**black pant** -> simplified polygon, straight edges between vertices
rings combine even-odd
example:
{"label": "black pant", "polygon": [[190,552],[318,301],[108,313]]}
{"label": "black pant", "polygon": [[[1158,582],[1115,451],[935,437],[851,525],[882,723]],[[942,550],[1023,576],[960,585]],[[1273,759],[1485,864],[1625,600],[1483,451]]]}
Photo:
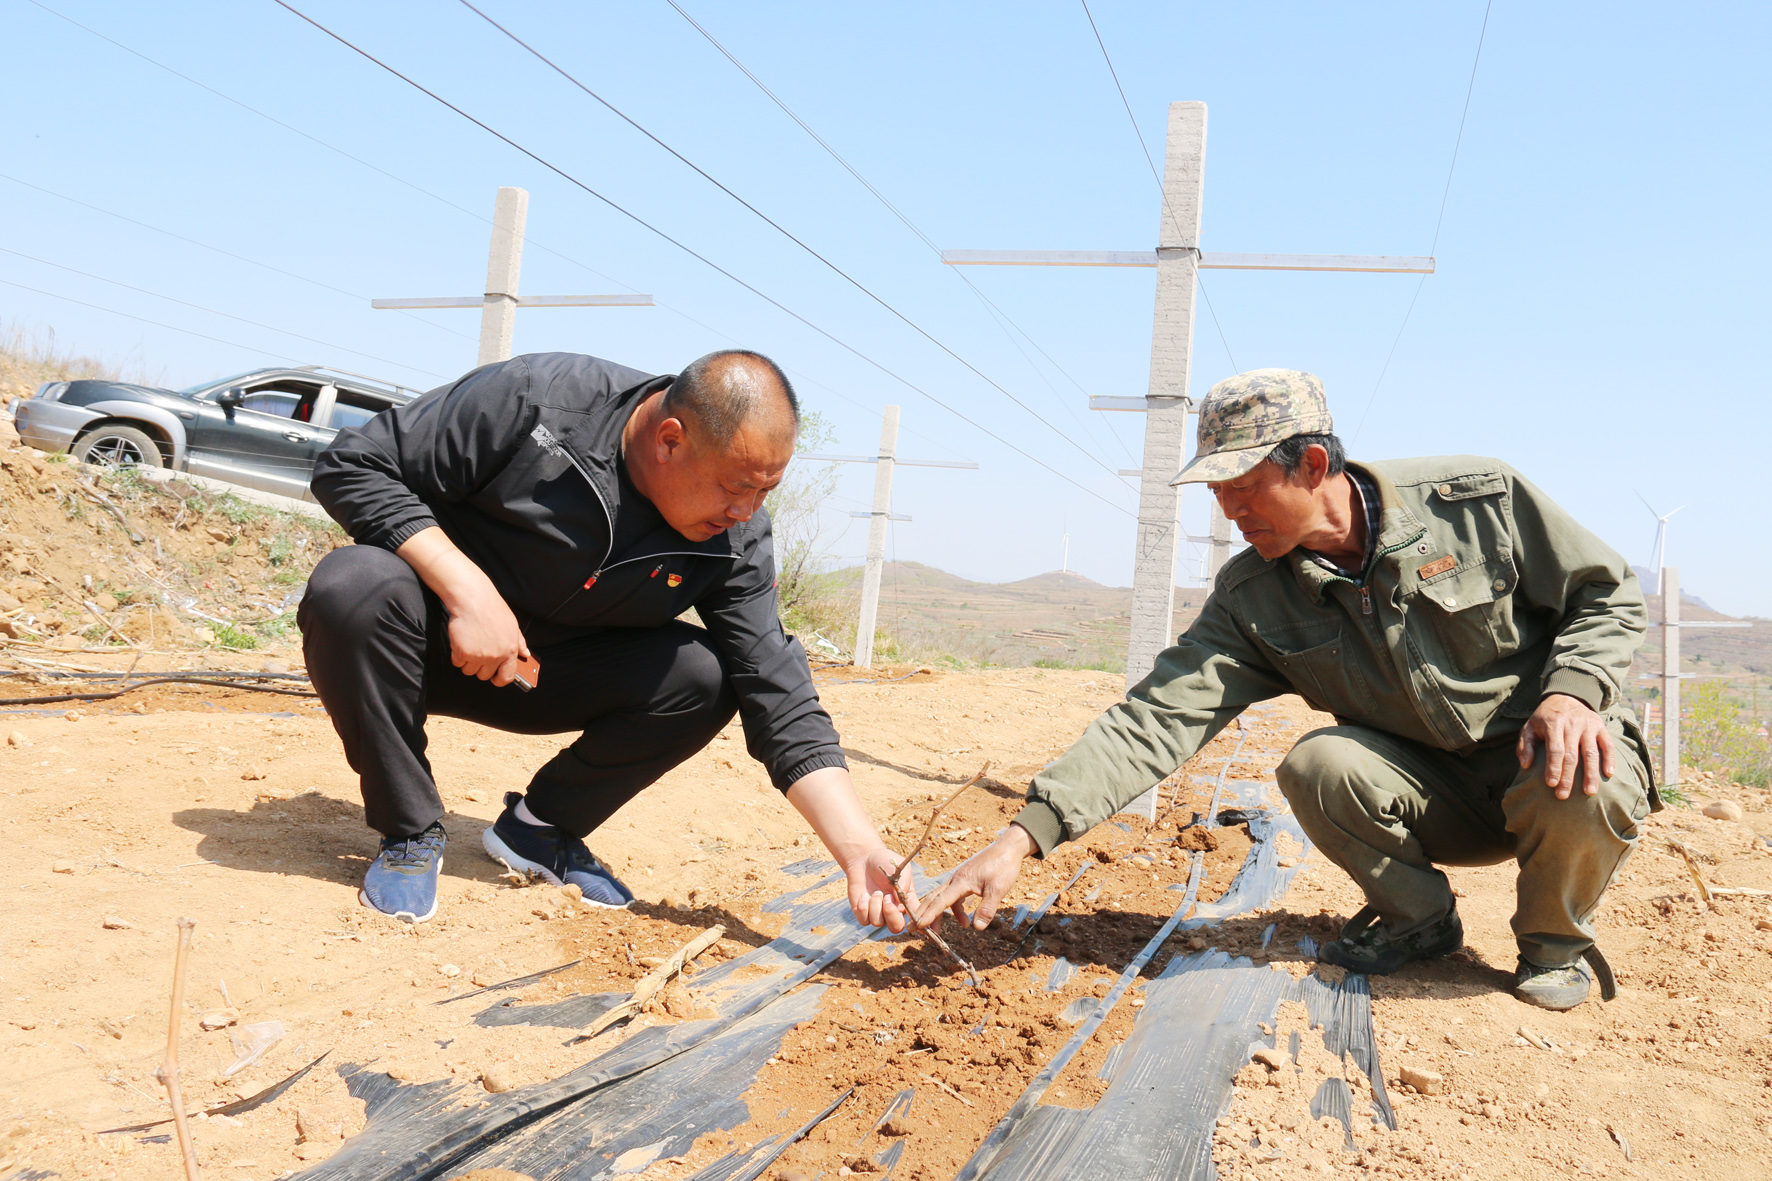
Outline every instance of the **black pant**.
{"label": "black pant", "polygon": [[537,817],[582,838],[638,793],[713,739],[736,712],[736,700],[708,634],[680,621],[659,628],[603,629],[532,650],[541,667],[538,687],[530,692],[469,677],[451,664],[445,608],[405,561],[380,547],[352,546],[329,553],[314,569],[298,613],[308,671],[359,778],[369,826],[390,837],[420,833],[445,813],[425,752],[424,722],[431,713],[460,718],[512,733],[583,733],[537,772],[526,790],[528,806]]}

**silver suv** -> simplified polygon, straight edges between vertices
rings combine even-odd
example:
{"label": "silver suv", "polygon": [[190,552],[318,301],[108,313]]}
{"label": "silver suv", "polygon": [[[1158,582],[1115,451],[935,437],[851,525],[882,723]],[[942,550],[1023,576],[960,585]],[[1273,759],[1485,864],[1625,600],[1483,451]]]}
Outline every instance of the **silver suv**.
{"label": "silver suv", "polygon": [[345,371],[319,366],[257,370],[175,391],[104,380],[46,382],[31,397],[12,400],[16,427],[23,443],[43,451],[67,451],[81,462],[168,468],[311,501],[308,485],[314,460],[342,429],[360,425],[381,412],[417,397],[419,392]]}

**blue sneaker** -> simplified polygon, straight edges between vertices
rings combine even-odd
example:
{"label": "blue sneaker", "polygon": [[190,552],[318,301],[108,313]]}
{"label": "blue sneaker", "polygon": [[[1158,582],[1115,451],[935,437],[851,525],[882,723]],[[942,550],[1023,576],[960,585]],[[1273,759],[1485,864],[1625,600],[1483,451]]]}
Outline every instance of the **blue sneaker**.
{"label": "blue sneaker", "polygon": [[505,794],[505,808],[493,825],[483,830],[482,843],[489,855],[515,873],[539,876],[557,886],[572,884],[578,886],[586,903],[604,908],[624,908],[635,898],[631,891],[591,854],[583,841],[555,827],[529,824],[517,818],[514,808],[523,798],[519,792]]}
{"label": "blue sneaker", "polygon": [[385,916],[413,923],[426,922],[435,915],[437,908],[437,888],[446,836],[443,825],[435,823],[415,836],[383,839],[377,856],[366,874],[359,898],[363,904]]}

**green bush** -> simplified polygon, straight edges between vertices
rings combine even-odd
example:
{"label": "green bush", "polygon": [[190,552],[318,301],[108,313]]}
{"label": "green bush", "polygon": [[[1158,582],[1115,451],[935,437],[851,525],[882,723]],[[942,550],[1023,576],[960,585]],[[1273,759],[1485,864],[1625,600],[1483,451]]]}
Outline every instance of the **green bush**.
{"label": "green bush", "polygon": [[1744,704],[1730,695],[1728,682],[1719,678],[1699,681],[1688,696],[1688,705],[1682,712],[1682,764],[1723,775],[1736,782],[1764,787],[1772,782],[1772,744],[1760,735],[1757,723],[1740,715]]}
{"label": "green bush", "polygon": [[251,650],[259,647],[259,638],[250,631],[237,627],[232,624],[214,624],[210,629],[217,645],[233,648]]}

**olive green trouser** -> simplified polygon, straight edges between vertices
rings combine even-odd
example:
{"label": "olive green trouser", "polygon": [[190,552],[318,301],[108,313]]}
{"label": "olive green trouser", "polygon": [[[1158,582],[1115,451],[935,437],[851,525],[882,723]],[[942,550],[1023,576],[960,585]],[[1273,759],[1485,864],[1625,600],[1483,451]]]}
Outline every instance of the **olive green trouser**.
{"label": "olive green trouser", "polygon": [[1541,967],[1570,966],[1594,941],[1592,917],[1602,895],[1636,846],[1639,821],[1649,812],[1647,768],[1616,717],[1607,715],[1618,773],[1588,797],[1580,774],[1568,799],[1559,801],[1543,779],[1543,749],[1533,769],[1521,770],[1512,741],[1461,754],[1450,753],[1370,728],[1338,725],[1304,735],[1277,769],[1278,783],[1305,833],[1325,855],[1354,878],[1389,933],[1404,935],[1445,915],[1454,906],[1450,883],[1435,864],[1465,866],[1496,864],[1513,857],[1519,867],[1513,928],[1522,957]]}

